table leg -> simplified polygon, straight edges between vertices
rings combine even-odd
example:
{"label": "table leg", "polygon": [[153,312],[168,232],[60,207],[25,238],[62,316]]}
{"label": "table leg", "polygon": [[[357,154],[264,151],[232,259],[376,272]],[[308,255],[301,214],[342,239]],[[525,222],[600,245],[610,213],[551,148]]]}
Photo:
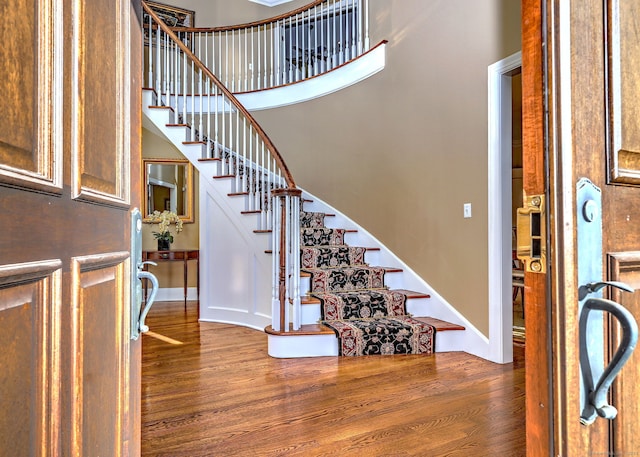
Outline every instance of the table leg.
{"label": "table leg", "polygon": [[187,306],[187,279],[188,275],[187,262],[187,257],[185,254],[184,263],[183,261],[184,267],[184,281],[183,285],[184,289],[184,304],[185,310],[186,312]]}

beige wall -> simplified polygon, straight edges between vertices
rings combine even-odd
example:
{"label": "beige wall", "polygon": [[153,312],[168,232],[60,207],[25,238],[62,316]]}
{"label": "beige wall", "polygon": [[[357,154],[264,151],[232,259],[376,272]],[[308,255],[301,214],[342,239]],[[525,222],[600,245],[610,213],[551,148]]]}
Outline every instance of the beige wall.
{"label": "beige wall", "polygon": [[[520,50],[520,3],[516,0],[370,0],[372,45],[383,39],[389,40],[386,68],[379,74],[352,87],[313,101],[278,109],[256,112],[255,116],[283,154],[299,185],[348,215],[377,237],[430,284],[482,332],[488,335],[487,216],[487,66]],[[196,24],[200,26],[249,21],[274,15],[307,3],[298,0],[272,9],[244,0],[188,0],[180,3],[196,11]],[[473,218],[463,219],[463,205],[472,202]]]}
{"label": "beige wall", "polygon": [[[174,242],[171,246],[172,249],[199,249],[199,231],[198,216],[199,212],[198,195],[198,172],[194,168],[194,187],[193,191],[194,205],[194,223],[183,223],[183,231],[176,235],[173,228]],[[173,145],[147,130],[143,128],[142,144],[143,158],[176,158],[181,159],[185,158]],[[157,277],[161,288],[183,288],[183,264],[179,262],[158,262],[158,266],[148,267]],[[149,224],[145,223],[142,230],[143,242],[143,250],[157,250],[157,241],[151,233],[157,229],[157,224]],[[195,264],[192,260],[189,264],[188,287],[196,287],[197,281]]]}

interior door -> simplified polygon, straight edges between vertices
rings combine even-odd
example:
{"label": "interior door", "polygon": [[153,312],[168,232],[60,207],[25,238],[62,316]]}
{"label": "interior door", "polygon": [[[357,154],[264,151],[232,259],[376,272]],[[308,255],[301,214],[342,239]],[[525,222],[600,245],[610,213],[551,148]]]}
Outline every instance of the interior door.
{"label": "interior door", "polygon": [[132,206],[139,206],[140,120],[140,6],[129,0],[93,0],[89,2],[54,0],[3,0],[0,7],[4,27],[0,28],[0,110],[4,124],[0,132],[0,205],[2,223],[0,233],[0,454],[4,456],[43,455],[78,456],[139,455],[140,342],[130,340],[130,222]]}
{"label": "interior door", "polygon": [[[601,270],[601,280],[620,281],[640,290],[640,129],[638,108],[640,100],[640,48],[637,35],[637,19],[640,15],[640,4],[635,0],[582,0],[578,2],[544,0],[542,4],[539,40],[546,41],[540,67],[546,89],[538,99],[547,107],[548,116],[536,127],[541,134],[546,155],[533,154],[538,160],[547,157],[548,187],[550,273],[547,279],[550,302],[546,309],[532,309],[532,319],[549,320],[543,335],[548,344],[532,354],[527,338],[527,371],[530,358],[550,368],[550,374],[526,373],[534,379],[533,388],[547,389],[547,393],[527,400],[527,408],[540,409],[534,402],[548,396],[551,400],[546,422],[551,433],[542,445],[548,447],[545,452],[529,452],[535,445],[528,443],[528,455],[630,455],[640,450],[640,436],[635,428],[640,414],[640,354],[633,354],[613,384],[608,400],[617,410],[617,416],[611,420],[598,417],[589,426],[580,422],[585,388],[581,388],[580,346],[581,290],[585,267],[594,266]],[[610,359],[621,339],[619,322],[603,313],[600,323],[582,333],[601,342],[603,359]],[[625,306],[637,320],[640,315],[640,292],[628,293],[607,286],[603,296]],[[601,222],[602,232],[597,238],[584,238],[589,220]],[[545,427],[545,417],[539,415],[527,423],[527,431]],[[582,200],[583,179],[588,179],[594,197]],[[537,394],[527,384],[527,396]],[[608,362],[595,359],[594,366]],[[588,257],[599,260],[583,262]]]}

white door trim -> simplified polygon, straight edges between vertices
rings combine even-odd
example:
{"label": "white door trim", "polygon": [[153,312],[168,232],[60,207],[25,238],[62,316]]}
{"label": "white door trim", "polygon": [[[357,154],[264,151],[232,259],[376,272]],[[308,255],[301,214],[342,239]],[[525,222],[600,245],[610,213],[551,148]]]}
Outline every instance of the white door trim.
{"label": "white door trim", "polygon": [[508,74],[522,65],[521,51],[510,56],[488,67],[488,260],[489,344],[490,360],[500,363],[510,363],[513,359],[512,275],[511,257],[512,245],[511,214],[512,182],[511,173],[512,161],[511,156],[512,140],[511,117],[512,113],[511,78]]}

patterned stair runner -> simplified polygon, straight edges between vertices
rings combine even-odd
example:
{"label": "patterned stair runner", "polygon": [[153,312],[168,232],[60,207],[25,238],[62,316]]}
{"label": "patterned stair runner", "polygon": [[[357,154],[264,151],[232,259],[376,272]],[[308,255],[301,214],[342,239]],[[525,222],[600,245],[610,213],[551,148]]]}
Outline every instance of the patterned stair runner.
{"label": "patterned stair runner", "polygon": [[345,230],[324,227],[325,214],[301,211],[301,268],[311,275],[311,295],[319,299],[321,303],[321,322],[333,329],[339,340],[339,355],[349,356],[403,354],[429,354],[435,351],[435,327],[414,319],[406,312],[406,295],[396,291],[389,291],[384,282],[385,268],[368,266],[364,261],[365,248],[348,246],[344,242]]}

